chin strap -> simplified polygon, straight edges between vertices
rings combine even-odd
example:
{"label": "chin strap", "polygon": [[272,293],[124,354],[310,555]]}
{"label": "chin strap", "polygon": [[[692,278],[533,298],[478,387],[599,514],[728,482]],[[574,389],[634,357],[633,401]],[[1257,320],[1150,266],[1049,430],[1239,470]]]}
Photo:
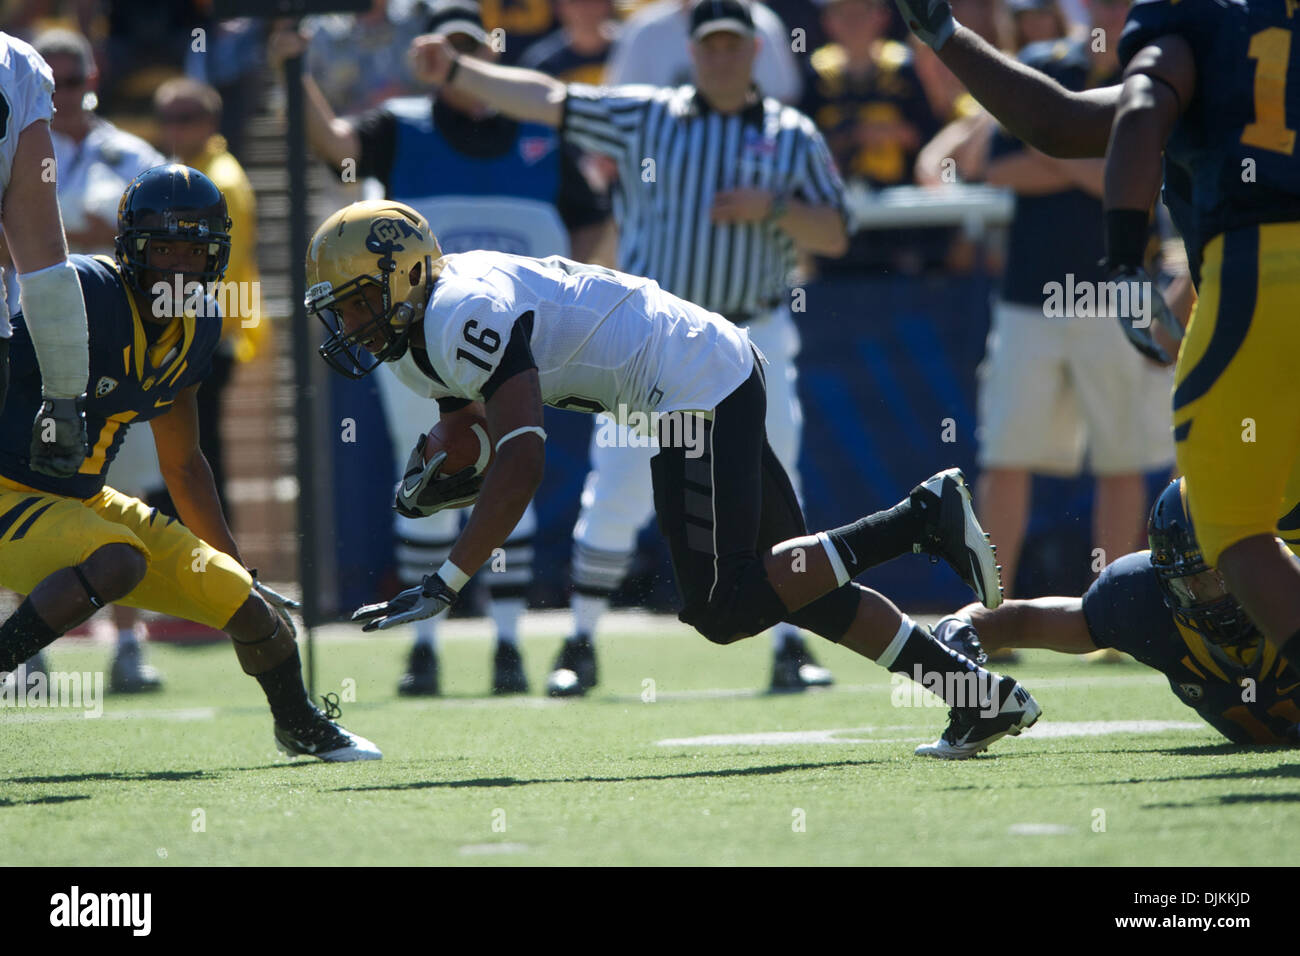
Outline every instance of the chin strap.
{"label": "chin strap", "polygon": [[408,334],[411,326],[422,318],[432,292],[437,275],[442,271],[443,258],[437,261],[437,270],[431,257],[426,255],[422,269],[424,280],[410,290],[405,298],[395,309],[389,321],[390,326],[399,336]]}
{"label": "chin strap", "polygon": [[404,356],[409,346],[409,337],[413,326],[423,318],[437,275],[442,269],[442,258],[435,263],[426,255],[423,266],[424,281],[413,287],[393,311],[388,324],[394,336],[389,354],[384,357],[385,362],[397,361]]}

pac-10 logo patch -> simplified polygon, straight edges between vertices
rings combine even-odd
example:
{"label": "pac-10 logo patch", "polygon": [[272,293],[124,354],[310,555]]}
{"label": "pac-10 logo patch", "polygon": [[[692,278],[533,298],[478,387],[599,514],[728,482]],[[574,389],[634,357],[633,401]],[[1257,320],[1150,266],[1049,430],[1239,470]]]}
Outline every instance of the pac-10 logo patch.
{"label": "pac-10 logo patch", "polygon": [[103,376],[98,382],[96,386],[95,393],[96,398],[103,398],[114,390],[118,384],[116,380],[108,376]]}
{"label": "pac-10 logo patch", "polygon": [[1201,685],[1193,683],[1180,683],[1179,688],[1187,699],[1191,701],[1199,701],[1203,696],[1203,689]]}

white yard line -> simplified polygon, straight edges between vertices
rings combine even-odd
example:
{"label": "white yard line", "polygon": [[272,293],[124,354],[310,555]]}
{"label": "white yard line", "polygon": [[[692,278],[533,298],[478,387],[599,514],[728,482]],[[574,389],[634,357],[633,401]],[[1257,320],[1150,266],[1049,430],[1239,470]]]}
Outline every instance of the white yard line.
{"label": "white yard line", "polygon": [[[903,743],[931,739],[930,737],[885,739],[871,736],[874,731],[896,731],[903,728],[894,726],[839,729],[719,734],[664,739],[656,742],[660,747],[722,746],[779,746],[821,744]],[[1141,720],[1040,723],[1023,735],[1038,738],[1052,738],[1109,735],[1131,733],[1158,733],[1168,731],[1189,731],[1210,729],[1201,722]]]}

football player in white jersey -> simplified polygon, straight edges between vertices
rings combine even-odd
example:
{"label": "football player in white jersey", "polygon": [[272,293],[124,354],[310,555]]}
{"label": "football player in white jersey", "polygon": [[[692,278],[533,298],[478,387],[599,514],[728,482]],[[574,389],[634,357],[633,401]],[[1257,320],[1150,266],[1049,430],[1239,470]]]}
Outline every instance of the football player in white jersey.
{"label": "football player in white jersey", "polygon": [[422,216],[398,202],[370,201],[342,208],[320,226],[308,247],[306,306],[329,330],[320,353],[335,370],[358,379],[385,363],[412,387],[439,403],[444,423],[469,410],[485,416],[496,458],[481,477],[471,468],[442,479],[436,473],[439,455],[424,465],[418,455],[397,490],[396,508],[425,514],[481,496],[491,507],[475,508],[442,568],[389,601],[360,608],[352,617],[368,630],[389,628],[442,614],[518,522],[541,481],[544,459],[543,404],[592,412],[605,409],[653,423],[660,450],[651,463],[657,517],[670,549],[683,608],[678,617],[714,643],[728,644],[788,620],[941,692],[951,706],[949,728],[926,752],[953,758],[969,757],[1005,734],[1017,734],[1037,719],[1041,708],[1015,679],[994,674],[940,644],[881,595],[851,582],[865,568],[913,551],[947,561],[990,608],[1002,602],[994,551],[977,523],[961,471],[951,468],[924,481],[896,506],[845,526],[809,535],[786,472],[766,442],[763,363],[744,329],[664,291],[650,280],[554,256],[542,260],[484,250],[444,256]]}
{"label": "football player in white jersey", "polygon": [[[31,457],[33,470],[63,478],[75,474],[87,454],[84,395],[89,374],[85,304],[75,272],[67,260],[67,248],[56,195],[54,150],[50,135],[53,82],[50,68],[30,45],[0,31],[0,216],[8,251],[18,275],[22,303],[41,369],[43,401],[33,426]],[[0,406],[8,385],[8,340],[12,333],[6,301],[0,296]]]}

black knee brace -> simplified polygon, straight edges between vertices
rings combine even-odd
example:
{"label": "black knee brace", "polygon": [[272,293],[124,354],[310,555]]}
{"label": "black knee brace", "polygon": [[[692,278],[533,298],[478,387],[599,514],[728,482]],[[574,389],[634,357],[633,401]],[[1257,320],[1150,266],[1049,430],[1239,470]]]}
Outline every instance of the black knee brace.
{"label": "black knee brace", "polygon": [[762,560],[755,555],[727,573],[720,567],[718,581],[708,602],[701,607],[684,609],[678,619],[691,625],[708,640],[717,644],[725,645],[764,631],[787,617],[788,611],[768,580]]}
{"label": "black knee brace", "polygon": [[860,601],[861,586],[848,582],[796,611],[787,614],[784,619],[791,624],[814,633],[830,641],[837,642],[844,636],[854,620]]}

